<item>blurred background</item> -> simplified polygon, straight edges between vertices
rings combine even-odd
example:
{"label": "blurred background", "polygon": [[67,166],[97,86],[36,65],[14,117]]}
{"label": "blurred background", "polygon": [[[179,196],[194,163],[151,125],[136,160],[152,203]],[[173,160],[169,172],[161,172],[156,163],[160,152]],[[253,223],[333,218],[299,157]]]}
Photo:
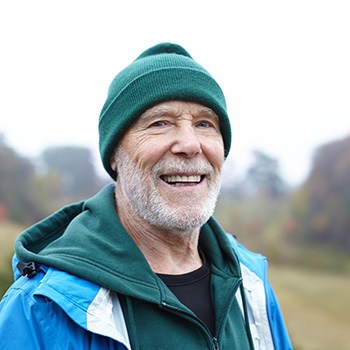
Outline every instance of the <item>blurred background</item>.
{"label": "blurred background", "polygon": [[226,96],[233,134],[231,153],[226,161],[221,193],[215,214],[225,229],[235,235],[245,246],[269,257],[270,279],[278,297],[295,349],[348,349],[348,332],[350,325],[350,128],[350,5],[347,1],[220,1],[216,2],[180,0],[171,4],[160,0],[119,2],[113,1],[64,1],[56,2],[19,0],[0,4],[0,181],[0,297],[12,282],[11,260],[14,240],[21,231],[65,204],[89,197],[110,181],[104,172],[98,156],[98,117],[106,96],[108,87],[114,76],[148,47],[163,41],[175,42],[185,47],[196,61],[203,65],[221,85]]}

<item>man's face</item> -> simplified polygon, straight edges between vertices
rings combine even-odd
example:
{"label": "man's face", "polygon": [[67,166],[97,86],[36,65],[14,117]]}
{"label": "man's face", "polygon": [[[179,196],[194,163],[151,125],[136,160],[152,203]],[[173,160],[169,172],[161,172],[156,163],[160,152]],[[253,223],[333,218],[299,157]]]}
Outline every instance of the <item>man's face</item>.
{"label": "man's face", "polygon": [[[124,209],[119,207],[119,203],[125,203],[133,214],[158,227],[185,231],[199,227],[204,224],[213,213],[220,186],[220,175],[224,160],[224,148],[217,115],[210,109],[197,103],[178,101],[171,101],[161,103],[147,110],[125,134],[119,146],[112,166],[118,170],[116,198],[118,205],[118,212]],[[123,200],[118,200],[121,195]]]}

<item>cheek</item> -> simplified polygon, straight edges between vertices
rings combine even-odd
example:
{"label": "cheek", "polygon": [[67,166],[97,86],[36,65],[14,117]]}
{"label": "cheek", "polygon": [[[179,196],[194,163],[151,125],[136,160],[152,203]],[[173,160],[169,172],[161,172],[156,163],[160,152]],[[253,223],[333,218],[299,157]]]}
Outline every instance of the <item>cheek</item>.
{"label": "cheek", "polygon": [[206,156],[208,160],[215,170],[219,171],[222,169],[224,162],[224,148],[222,140],[218,140],[214,142],[207,143],[202,147],[204,155]]}
{"label": "cheek", "polygon": [[157,163],[164,153],[164,150],[160,146],[158,142],[147,141],[149,142],[134,142],[129,149],[130,155],[133,161],[138,168],[142,171],[149,173],[155,164]]}

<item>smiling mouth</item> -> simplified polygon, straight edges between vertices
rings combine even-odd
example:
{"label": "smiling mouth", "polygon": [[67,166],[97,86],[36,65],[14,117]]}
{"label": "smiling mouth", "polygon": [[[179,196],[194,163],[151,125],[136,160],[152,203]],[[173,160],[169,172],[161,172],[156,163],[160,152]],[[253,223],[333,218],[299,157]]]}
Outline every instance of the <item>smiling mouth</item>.
{"label": "smiling mouth", "polygon": [[165,182],[170,185],[175,186],[193,186],[198,184],[203,180],[204,176],[205,175],[192,175],[188,176],[184,175],[162,175],[160,178]]}

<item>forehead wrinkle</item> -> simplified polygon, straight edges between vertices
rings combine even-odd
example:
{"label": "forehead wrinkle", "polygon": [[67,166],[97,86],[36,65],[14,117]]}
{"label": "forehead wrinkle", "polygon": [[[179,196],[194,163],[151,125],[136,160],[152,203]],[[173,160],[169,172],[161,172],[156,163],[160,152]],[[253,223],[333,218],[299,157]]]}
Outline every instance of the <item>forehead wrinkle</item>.
{"label": "forehead wrinkle", "polygon": [[180,113],[174,110],[176,109],[165,106],[156,106],[146,110],[142,115],[141,113],[140,119],[147,120],[145,119],[150,119],[150,118],[162,116],[168,114],[176,115]]}
{"label": "forehead wrinkle", "polygon": [[155,106],[149,109],[142,113],[139,119],[145,120],[150,119],[154,117],[160,117],[168,114],[168,115],[180,117],[183,114],[188,114],[194,117],[201,117],[205,116],[213,118],[215,121],[219,121],[219,118],[215,112],[211,108],[204,106],[199,105],[194,112],[190,110],[183,113],[183,109],[181,106],[171,107],[164,105],[159,106]]}

